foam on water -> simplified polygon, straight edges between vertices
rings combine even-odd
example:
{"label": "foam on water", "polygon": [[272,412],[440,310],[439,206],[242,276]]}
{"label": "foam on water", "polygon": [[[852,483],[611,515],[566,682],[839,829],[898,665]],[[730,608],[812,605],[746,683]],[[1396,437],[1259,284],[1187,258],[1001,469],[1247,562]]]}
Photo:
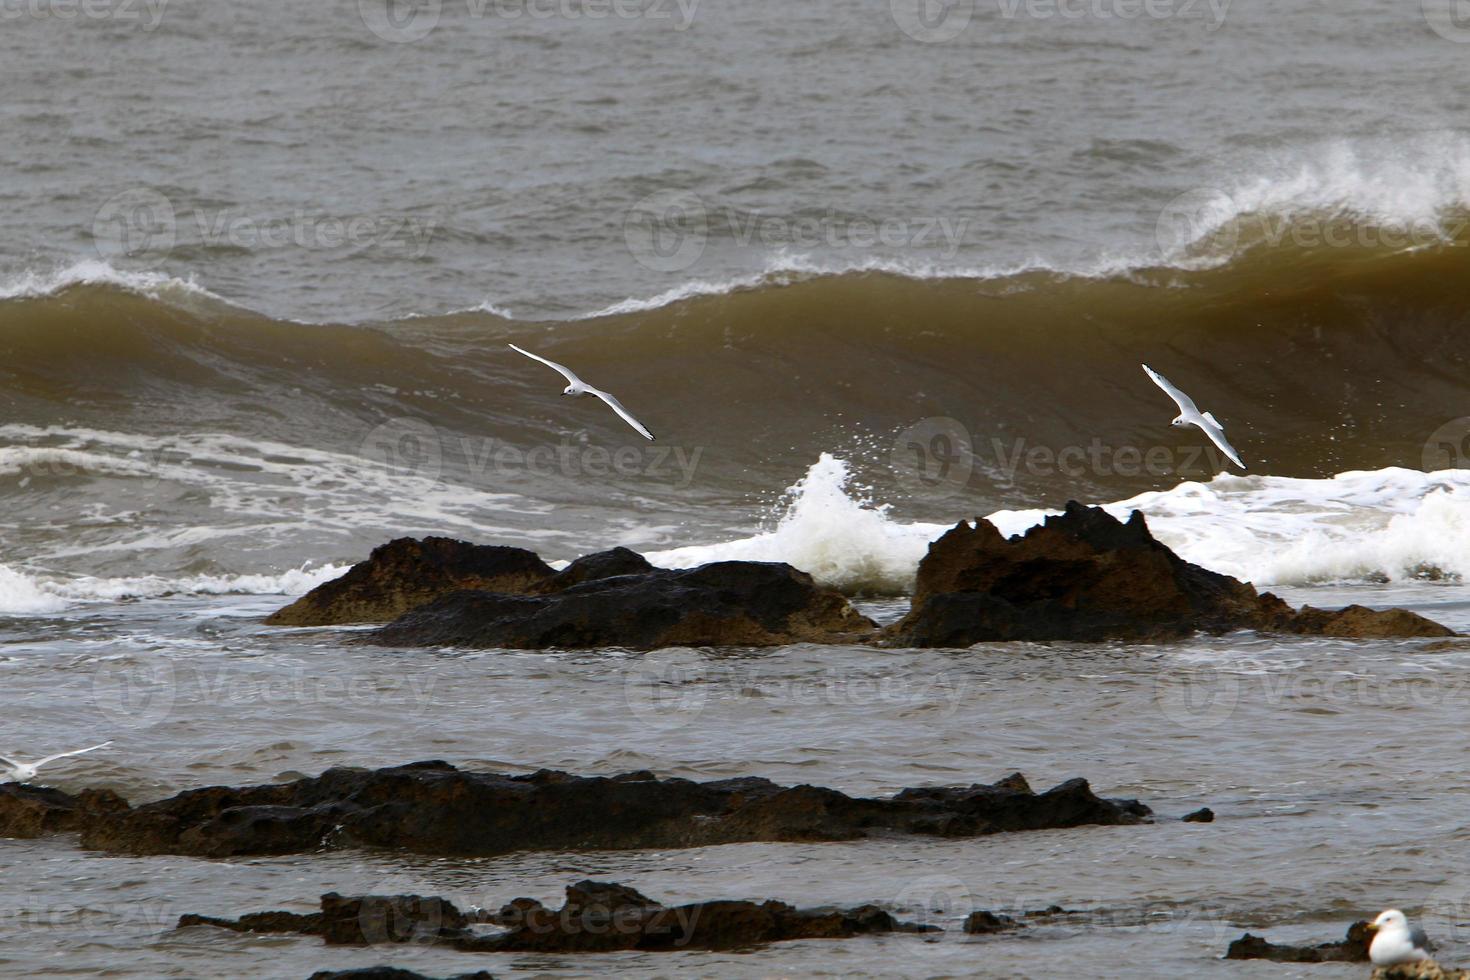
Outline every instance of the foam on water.
{"label": "foam on water", "polygon": [[221,299],[195,282],[193,278],[181,279],[159,272],[140,272],[120,271],[102,259],[80,259],[69,265],[59,266],[46,272],[26,271],[0,282],[0,300],[35,298],[53,295],[71,287],[82,285],[107,285],[159,299],[190,297],[201,297],[217,300]]}
{"label": "foam on water", "polygon": [[649,561],[665,567],[692,567],[706,562],[728,560],[784,561],[812,574],[818,581],[849,592],[899,593],[911,587],[916,568],[930,541],[947,529],[942,525],[901,523],[891,519],[885,506],[877,506],[848,490],[852,474],[846,461],[824,452],[803,478],[787,490],[787,505],[773,530],[747,538],[711,545],[697,545],[648,554]]}
{"label": "foam on water", "polygon": [[[1135,508],[1144,512],[1155,535],[1189,561],[1263,586],[1470,576],[1470,469],[1427,473],[1399,468],[1343,473],[1326,480],[1221,475],[1208,482],[1184,482],[1173,488],[1102,505],[1122,520]],[[724,543],[690,546],[648,555],[655,564],[681,568],[718,560],[784,561],[811,573],[822,583],[850,592],[901,593],[909,591],[928,544],[951,525],[942,523],[904,523],[850,488],[851,470],[844,460],[825,453],[788,492],[787,503],[773,530]],[[987,517],[1006,535],[1020,534],[1056,511],[1031,509],[995,512]]]}
{"label": "foam on water", "polygon": [[154,575],[122,578],[83,577],[67,579],[33,574],[0,564],[0,615],[29,616],[59,613],[80,603],[156,597],[179,594],[214,595],[300,595],[343,574],[349,566],[329,564],[314,568],[305,566],[278,574],[206,575],[172,578]]}

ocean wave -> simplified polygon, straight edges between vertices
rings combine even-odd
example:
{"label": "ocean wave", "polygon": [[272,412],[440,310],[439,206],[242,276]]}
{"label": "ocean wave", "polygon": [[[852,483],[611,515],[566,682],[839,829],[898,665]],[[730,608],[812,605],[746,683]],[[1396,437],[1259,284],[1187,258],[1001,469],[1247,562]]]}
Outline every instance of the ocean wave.
{"label": "ocean wave", "polygon": [[204,575],[173,577],[153,575],[115,578],[77,577],[66,578],[30,572],[0,564],[0,616],[46,616],[64,612],[81,604],[176,595],[300,595],[343,574],[349,566],[328,564],[313,568],[308,564],[284,572],[231,575]]}

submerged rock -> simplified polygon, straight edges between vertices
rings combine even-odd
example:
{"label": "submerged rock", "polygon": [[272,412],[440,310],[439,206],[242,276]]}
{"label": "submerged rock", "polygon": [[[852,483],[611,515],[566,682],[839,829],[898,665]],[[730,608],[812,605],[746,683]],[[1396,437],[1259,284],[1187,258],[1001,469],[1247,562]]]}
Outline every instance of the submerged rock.
{"label": "submerged rock", "polygon": [[523,593],[557,574],[534,553],[520,548],[476,545],[441,537],[420,539],[399,538],[375,549],[367,560],[358,563],[337,579],[324,583],[265,619],[267,624],[298,627],[389,622],[408,611],[453,591],[479,589],[510,593]]}
{"label": "submerged rock", "polygon": [[964,920],[963,931],[968,934],[977,935],[991,934],[1023,928],[1022,924],[1009,916],[992,912],[987,910],[978,910],[972,913]]}
{"label": "submerged rock", "polygon": [[1152,536],[1141,512],[1135,510],[1125,524],[1103,510],[1069,502],[1063,514],[1008,540],[989,522],[961,523],[931,544],[918,570],[916,591],[910,613],[885,632],[890,644],[920,647],[961,647],[988,641],[1156,641],[1182,638],[1199,631],[1218,633],[1246,629],[1338,636],[1452,636],[1453,631],[1403,609],[1375,612],[1358,606],[1332,613],[1307,607],[1297,612],[1271,593],[1259,594],[1251,585],[1184,561]]}
{"label": "submerged rock", "polygon": [[1375,968],[1371,976],[1371,980],[1470,980],[1470,970],[1461,970],[1443,967],[1434,960],[1425,960],[1417,962]]}
{"label": "submerged rock", "polygon": [[[634,564],[625,556],[610,575],[597,575],[598,566],[566,569],[565,588],[549,581],[537,595],[515,595],[486,591],[455,592],[422,606],[370,635],[371,642],[396,646],[446,646],[526,649],[615,647],[651,649],[673,646],[774,646],[800,642],[839,643],[870,639],[877,628],[838,592],[819,587],[810,576],[782,563],[720,562],[686,570],[650,569],[626,573],[619,570]],[[594,555],[604,572],[613,559]]]}
{"label": "submerged rock", "polygon": [[[307,980],[434,980],[436,979],[409,970],[385,966],[375,966],[362,968],[333,971],[326,970],[313,973]],[[472,973],[456,974],[446,980],[494,980],[493,976],[484,970]]]}
{"label": "submerged rock", "polygon": [[1308,946],[1272,943],[1261,937],[1247,933],[1229,945],[1224,958],[1236,960],[1261,959],[1279,962],[1304,963],[1335,962],[1369,962],[1368,947],[1371,937],[1367,921],[1357,921],[1350,926],[1344,940]]}
{"label": "submerged rock", "polygon": [[757,777],[699,783],[638,773],[615,777],[581,777],[549,770],[521,776],[466,772],[439,761],[375,771],[340,769],[290,783],[241,788],[209,787],[115,813],[98,814],[83,825],[82,844],[88,848],[135,854],[180,854],[213,857],[306,852],[334,846],[370,846],[441,855],[497,855],[516,851],[669,848],[761,841],[831,841],[856,839],[875,831],[962,837],[1002,832],[1088,825],[1123,825],[1147,822],[1151,811],[1137,801],[1099,799],[1084,780],[1074,779],[1038,795],[1016,774],[994,785],[909,789],[889,798],[854,798],[834,790],[810,786],[784,787]]}
{"label": "submerged rock", "polygon": [[1182,819],[1184,822],[1199,823],[1212,823],[1215,819],[1215,813],[1210,807],[1205,807],[1185,815]]}
{"label": "submerged rock", "polygon": [[[622,951],[728,950],[791,940],[848,938],[868,934],[939,931],[933,927],[900,922],[878,906],[867,905],[852,909],[797,909],[783,902],[715,901],[669,908],[621,884],[586,881],[567,887],[563,908],[552,910],[531,899],[518,899],[506,907],[516,913],[500,934],[482,934],[469,929],[471,918],[444,899],[415,896],[363,896],[348,898],[333,893],[322,896],[320,920],[327,924],[324,931],[297,930],[289,920],[282,920],[280,932],[322,935],[328,944],[420,943],[449,946],[467,952],[600,953]],[[259,915],[232,921],[189,914],[179,925],[211,924],[242,931],[245,920],[261,920]],[[357,921],[370,924],[359,930]]]}

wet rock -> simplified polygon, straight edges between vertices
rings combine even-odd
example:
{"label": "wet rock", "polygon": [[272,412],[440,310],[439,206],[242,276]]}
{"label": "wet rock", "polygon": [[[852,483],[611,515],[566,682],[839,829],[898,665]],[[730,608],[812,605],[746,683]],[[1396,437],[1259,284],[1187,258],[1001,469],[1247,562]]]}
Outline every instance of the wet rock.
{"label": "wet rock", "polygon": [[252,913],[233,920],[193,914],[186,914],[180,917],[176,927],[181,929],[196,926],[211,926],[246,933],[322,935],[323,925],[321,913],[304,914],[281,911],[270,912]]}
{"label": "wet rock", "polygon": [[[319,971],[311,975],[307,980],[433,980],[435,979],[409,970],[385,966],[370,967],[337,971]],[[446,980],[494,980],[493,976],[484,970],[472,973],[456,974]]]}
{"label": "wet rock", "polygon": [[1224,958],[1237,960],[1261,959],[1279,962],[1304,963],[1333,962],[1369,962],[1368,947],[1371,937],[1366,920],[1351,924],[1344,940],[1309,946],[1274,944],[1261,937],[1247,933],[1229,945]]}
{"label": "wet rock", "polygon": [[328,945],[373,945],[385,943],[413,943],[432,942],[447,934],[457,935],[469,925],[470,919],[453,904],[441,898],[409,895],[345,897],[335,893],[321,896],[321,934]]}
{"label": "wet rock", "polygon": [[655,571],[655,567],[641,555],[627,548],[619,547],[576,559],[554,577],[543,582],[535,591],[542,593],[554,593],[587,582],[627,575],[642,574]]}
{"label": "wet rock", "polygon": [[1296,612],[1271,593],[1258,594],[1251,585],[1184,561],[1151,536],[1142,513],[1135,510],[1125,524],[1103,510],[1069,502],[1063,514],[1008,540],[988,521],[960,524],[932,543],[920,566],[911,612],[884,632],[891,644],[921,647],[961,647],[987,641],[1158,641],[1182,638],[1199,631],[1218,633],[1246,629],[1340,636],[1452,636],[1453,631],[1402,609],[1377,612],[1356,607],[1331,614],[1309,608]]}
{"label": "wet rock", "polygon": [[1215,818],[1215,814],[1212,809],[1205,807],[1186,815],[1181,819],[1185,822],[1200,823],[1212,823]]}
{"label": "wet rock", "polygon": [[1377,611],[1358,605],[1351,605],[1339,610],[1324,610],[1305,605],[1295,616],[1280,627],[1283,631],[1333,637],[1360,638],[1441,637],[1455,635],[1453,631],[1417,614],[1399,608]]}
{"label": "wet rock", "polygon": [[1470,980],[1470,970],[1460,970],[1442,967],[1435,960],[1426,960],[1415,963],[1400,964],[1389,967],[1377,967],[1371,975],[1372,980]]}
{"label": "wet rock", "polygon": [[[715,901],[669,908],[623,885],[586,881],[568,887],[563,908],[552,910],[533,900],[519,899],[506,907],[518,911],[503,933],[488,935],[469,930],[469,918],[444,899],[415,896],[363,896],[347,898],[334,893],[322,896],[321,933],[328,944],[419,943],[445,945],[467,952],[603,953],[617,951],[729,950],[792,940],[849,938],[868,934],[937,932],[937,928],[901,922],[873,904],[851,909],[797,909],[783,902]],[[213,924],[241,931],[248,916],[234,921],[186,915],[187,924]],[[368,923],[359,930],[354,922]]]}
{"label": "wet rock", "polygon": [[1147,820],[1151,811],[1137,801],[1099,799],[1084,780],[1074,779],[1037,795],[1018,774],[994,785],[909,789],[889,798],[853,798],[834,790],[810,786],[784,787],[757,777],[699,783],[639,773],[621,777],[582,777],[549,770],[523,776],[465,772],[439,761],[373,771],[340,769],[290,783],[241,788],[209,787],[93,819],[84,825],[82,842],[85,847],[135,854],[171,853],[212,857],[305,852],[335,846],[371,846],[442,855],[492,855],[527,850],[569,850],[695,847],[738,842],[850,840],[876,830],[957,837],[1056,827],[1139,824]]}
{"label": "wet rock", "polygon": [[484,591],[457,592],[418,608],[370,635],[370,642],[396,646],[446,646],[524,649],[613,647],[649,649],[673,646],[773,646],[800,642],[839,643],[870,639],[877,626],[856,611],[840,593],[817,586],[811,576],[782,563],[720,562],[685,570],[657,570],[587,579],[550,594],[520,596]]}
{"label": "wet rock", "polygon": [[265,619],[270,626],[316,626],[389,622],[402,614],[450,592],[473,589],[522,594],[557,574],[534,553],[520,548],[476,545],[437,536],[420,540],[403,538],[386,543],[338,578],[321,585]]}
{"label": "wet rock", "polygon": [[985,910],[978,910],[968,915],[963,924],[963,931],[968,934],[990,934],[1014,930],[1022,928],[1021,924],[1009,916],[995,913]]}
{"label": "wet rock", "polygon": [[127,802],[114,792],[107,790],[87,790],[75,796],[47,787],[12,782],[0,784],[0,838],[21,839],[35,838],[60,833],[79,831],[94,816],[127,810]]}

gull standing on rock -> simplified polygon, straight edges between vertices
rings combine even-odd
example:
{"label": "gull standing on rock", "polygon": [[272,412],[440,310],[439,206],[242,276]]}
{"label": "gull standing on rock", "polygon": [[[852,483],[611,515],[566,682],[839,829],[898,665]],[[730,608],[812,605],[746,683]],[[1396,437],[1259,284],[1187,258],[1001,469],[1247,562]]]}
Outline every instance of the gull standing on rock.
{"label": "gull standing on rock", "polygon": [[615,411],[620,417],[648,440],[652,441],[656,438],[646,427],[630,414],[614,396],[586,384],[572,371],[560,364],[520,348],[513,344],[508,344],[513,350],[553,368],[565,377],[569,383],[561,394],[576,397],[590,394],[599,398]]}
{"label": "gull standing on rock", "polygon": [[1231,459],[1241,470],[1247,469],[1236,452],[1226,439],[1223,428],[1209,412],[1200,412],[1191,398],[1181,391],[1160,374],[1143,363],[1142,369],[1157,385],[1175,401],[1181,413],[1170,424],[1174,426],[1181,427],[1193,424],[1202,430],[1215,445]]}
{"label": "gull standing on rock", "polygon": [[36,778],[41,767],[60,759],[78,755],[106,747],[112,744],[111,740],[86,748],[52,755],[30,763],[23,762],[0,755],[0,762],[9,768],[9,777],[16,782],[27,783]]}
{"label": "gull standing on rock", "polygon": [[1396,909],[1389,909],[1379,914],[1368,928],[1375,933],[1369,947],[1370,960],[1377,966],[1390,966],[1398,964],[1417,962],[1430,959],[1430,952],[1434,947],[1422,929],[1410,927],[1404,913]]}

